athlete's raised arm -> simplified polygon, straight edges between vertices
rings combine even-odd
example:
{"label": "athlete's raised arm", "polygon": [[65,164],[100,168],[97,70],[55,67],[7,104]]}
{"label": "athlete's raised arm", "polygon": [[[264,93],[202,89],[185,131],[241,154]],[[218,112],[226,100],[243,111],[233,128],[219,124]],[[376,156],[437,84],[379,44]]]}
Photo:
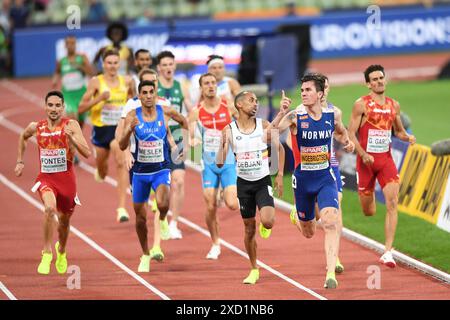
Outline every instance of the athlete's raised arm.
{"label": "athlete's raised arm", "polygon": [[26,148],[28,139],[35,135],[37,128],[37,123],[35,122],[31,122],[25,129],[22,133],[19,138],[18,148],[17,163],[16,161],[15,173],[18,177],[22,175],[22,172],[24,167],[24,163],[23,158]]}
{"label": "athlete's raised arm", "polygon": [[81,127],[80,126],[78,122],[74,120],[70,120],[66,125],[64,128],[64,130],[70,141],[75,147],[80,154],[86,158],[87,158],[91,155],[91,151],[82,133]]}

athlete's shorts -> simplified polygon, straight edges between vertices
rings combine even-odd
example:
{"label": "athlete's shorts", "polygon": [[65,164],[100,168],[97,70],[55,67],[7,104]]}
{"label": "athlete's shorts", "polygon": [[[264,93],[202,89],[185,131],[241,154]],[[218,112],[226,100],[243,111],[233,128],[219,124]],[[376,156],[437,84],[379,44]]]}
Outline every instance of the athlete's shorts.
{"label": "athlete's shorts", "polygon": [[109,151],[111,141],[114,140],[115,136],[116,126],[105,126],[101,127],[93,126],[91,140],[94,145],[101,148],[108,149]]}
{"label": "athlete's shorts", "polygon": [[66,114],[74,114],[78,116],[78,121],[85,121],[86,118],[89,112],[85,112],[80,114],[78,112],[80,102],[86,90],[86,88],[81,88],[83,89],[72,91],[63,91],[65,110]]}
{"label": "athlete's shorts", "polygon": [[326,171],[322,174],[314,176],[314,178],[308,177],[303,173],[301,174],[295,171],[292,177],[296,208],[299,220],[304,221],[309,221],[315,219],[315,202],[317,201],[320,210],[327,207],[333,207],[337,209],[339,208],[338,195],[335,178],[331,171]]}
{"label": "athlete's shorts", "polygon": [[397,169],[392,157],[390,153],[386,153],[386,157],[376,157],[373,166],[368,166],[363,163],[361,157],[357,156],[356,168],[358,191],[361,194],[370,194],[374,192],[375,186],[375,181],[377,178],[382,190],[389,182],[399,182],[399,177]]}
{"label": "athlete's shorts", "polygon": [[339,168],[338,166],[332,166],[333,171],[336,181],[337,191],[341,193],[343,192],[343,184],[342,179]]}
{"label": "athlete's shorts", "polygon": [[148,201],[150,194],[151,188],[156,192],[157,188],[161,185],[165,185],[170,186],[171,180],[170,169],[164,169],[157,172],[147,174],[133,173],[132,178],[132,193],[133,203],[144,203]]}
{"label": "athlete's shorts", "polygon": [[203,189],[210,188],[215,188],[215,189],[219,188],[219,182],[223,189],[229,186],[235,186],[236,184],[237,176],[236,171],[235,164],[226,164],[220,169],[214,164],[204,164],[202,173]]}
{"label": "athlete's shorts", "polygon": [[241,216],[245,219],[250,218],[254,218],[256,214],[256,205],[260,211],[262,208],[267,206],[274,207],[273,191],[272,186],[272,181],[269,175],[257,181],[248,181],[237,176],[237,195],[239,200]]}
{"label": "athlete's shorts", "polygon": [[185,165],[184,161],[180,161],[182,160],[178,161],[175,161],[178,163],[175,163],[171,161],[170,164],[170,169],[171,171],[178,170],[178,169],[181,170],[185,170]]}
{"label": "athlete's shorts", "polygon": [[73,171],[74,170],[70,169],[66,172],[54,173],[40,173],[35,181],[35,186],[41,197],[42,198],[43,193],[50,191],[55,195],[56,200],[56,204],[58,212],[65,214],[72,215],[74,211],[75,205],[80,203],[77,196],[76,189],[76,185],[75,176]]}

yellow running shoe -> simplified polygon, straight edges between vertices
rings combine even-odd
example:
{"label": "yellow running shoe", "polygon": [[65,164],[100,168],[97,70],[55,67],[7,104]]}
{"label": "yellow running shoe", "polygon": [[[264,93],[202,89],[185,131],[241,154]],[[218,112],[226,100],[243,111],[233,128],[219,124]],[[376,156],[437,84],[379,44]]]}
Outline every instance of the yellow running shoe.
{"label": "yellow running shoe", "polygon": [[157,212],[158,210],[156,199],[157,198],[153,199],[151,206],[151,210],[154,212]]}
{"label": "yellow running shoe", "polygon": [[46,275],[50,273],[50,268],[52,260],[53,257],[51,252],[49,253],[42,251],[42,256],[41,261],[38,267],[38,270],[37,270],[39,274],[44,274]]}
{"label": "yellow running shoe", "polygon": [[290,220],[292,224],[296,225],[297,223],[297,219],[296,215],[297,215],[296,207],[294,206],[293,206],[290,213]]}
{"label": "yellow running shoe", "polygon": [[94,177],[95,181],[99,183],[103,183],[104,182],[104,178],[101,178],[97,168],[96,168],[94,173]]}
{"label": "yellow running shoe", "polygon": [[122,207],[118,208],[117,209],[117,222],[125,222],[129,221],[129,215],[126,209]]}
{"label": "yellow running shoe", "polygon": [[163,220],[160,220],[160,236],[162,240],[169,240],[170,238],[170,233],[167,217]]}
{"label": "yellow running shoe", "polygon": [[338,257],[336,261],[335,273],[340,274],[344,272],[344,267],[341,263]]}
{"label": "yellow running shoe", "polygon": [[150,255],[142,255],[140,259],[140,263],[138,267],[138,272],[150,272],[150,259],[151,261]]}
{"label": "yellow running shoe", "polygon": [[59,250],[59,242],[56,242],[55,246],[57,257],[55,262],[55,266],[59,274],[65,274],[67,270],[67,261],[66,252],[64,253],[60,253]]}
{"label": "yellow running shoe", "polygon": [[333,289],[337,288],[338,284],[338,283],[335,277],[335,272],[328,272],[326,278],[325,285],[324,283],[324,288],[329,289]]}
{"label": "yellow running shoe", "polygon": [[272,230],[270,229],[265,228],[263,224],[260,222],[259,226],[259,230],[260,236],[264,239],[266,239],[270,237],[271,233]]}
{"label": "yellow running shoe", "polygon": [[259,279],[259,270],[257,267],[256,269],[252,269],[249,274],[248,277],[243,280],[243,283],[246,284],[256,284],[256,283]]}
{"label": "yellow running shoe", "polygon": [[160,247],[161,246],[154,246],[150,251],[150,255],[151,259],[153,259],[159,262],[162,262],[164,258],[164,255]]}

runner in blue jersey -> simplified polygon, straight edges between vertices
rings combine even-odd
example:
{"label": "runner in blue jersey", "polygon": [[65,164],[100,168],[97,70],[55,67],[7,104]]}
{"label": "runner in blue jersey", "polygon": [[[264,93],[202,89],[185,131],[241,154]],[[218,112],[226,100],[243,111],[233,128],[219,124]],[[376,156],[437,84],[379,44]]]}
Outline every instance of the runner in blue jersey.
{"label": "runner in blue jersey", "polygon": [[[289,128],[294,138],[293,145],[294,156],[299,160],[292,177],[298,221],[297,226],[306,238],[311,238],[316,232],[315,205],[316,200],[319,207],[322,224],[325,232],[325,249],[327,265],[327,273],[324,288],[336,288],[338,284],[335,275],[338,239],[337,235],[339,203],[335,177],[330,164],[332,138],[335,130],[339,134],[343,134],[345,129],[340,118],[340,114],[330,109],[322,107],[321,100],[324,94],[324,79],[316,74],[307,74],[301,80],[301,95],[303,104],[298,108],[288,113],[283,119],[278,126],[281,132]],[[345,150],[351,150],[351,144],[347,143],[344,147]],[[288,99],[283,93],[282,100]]]}
{"label": "runner in blue jersey", "polygon": [[129,146],[131,136],[135,141],[136,147],[133,151],[134,163],[132,169],[133,173],[132,188],[133,205],[136,215],[136,230],[142,249],[143,253],[137,272],[149,272],[151,258],[148,245],[146,220],[147,216],[146,207],[151,189],[155,190],[157,206],[160,213],[160,220],[165,220],[169,206],[170,186],[170,150],[167,136],[169,119],[173,119],[181,125],[184,130],[188,128],[186,119],[174,109],[155,104],[157,95],[154,81],[142,81],[139,85],[139,96],[142,106],[129,112],[125,119],[124,129],[119,142],[120,147],[123,151]]}

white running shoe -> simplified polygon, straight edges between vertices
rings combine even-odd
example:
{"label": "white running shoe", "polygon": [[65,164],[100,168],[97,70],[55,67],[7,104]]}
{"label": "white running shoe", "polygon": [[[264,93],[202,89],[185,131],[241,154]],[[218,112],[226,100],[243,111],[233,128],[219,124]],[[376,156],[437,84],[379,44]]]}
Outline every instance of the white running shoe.
{"label": "white running shoe", "polygon": [[182,235],[181,230],[177,228],[177,225],[171,222],[169,225],[169,231],[171,240],[172,239],[182,239]]}
{"label": "white running shoe", "polygon": [[379,262],[391,268],[392,268],[396,267],[396,263],[392,255],[392,253],[391,251],[387,251],[380,257]]}
{"label": "white running shoe", "polygon": [[208,259],[217,260],[221,252],[221,250],[220,245],[215,245],[213,244],[209,252],[206,257],[206,259]]}

